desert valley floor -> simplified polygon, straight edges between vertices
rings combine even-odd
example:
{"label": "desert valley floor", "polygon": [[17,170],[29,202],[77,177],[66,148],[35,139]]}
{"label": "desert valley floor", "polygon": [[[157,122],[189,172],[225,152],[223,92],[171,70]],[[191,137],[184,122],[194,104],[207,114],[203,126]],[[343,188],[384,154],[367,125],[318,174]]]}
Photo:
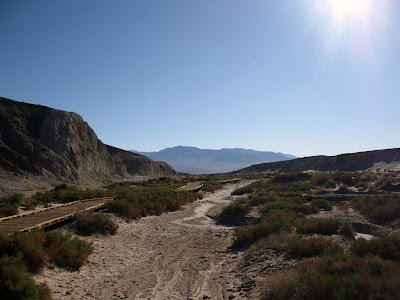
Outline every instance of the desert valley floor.
{"label": "desert valley floor", "polygon": [[185,210],[145,218],[141,220],[128,223],[119,220],[120,229],[117,235],[106,237],[88,237],[95,247],[95,251],[85,266],[79,272],[68,272],[59,268],[47,269],[35,278],[40,282],[47,282],[56,299],[243,299],[257,299],[257,291],[247,294],[242,274],[235,269],[240,259],[241,254],[228,251],[232,237],[232,228],[216,225],[212,219],[206,216],[207,212],[230,203],[235,197],[230,194],[236,188],[247,185],[250,181],[244,181],[238,184],[227,185],[221,190],[185,207]]}

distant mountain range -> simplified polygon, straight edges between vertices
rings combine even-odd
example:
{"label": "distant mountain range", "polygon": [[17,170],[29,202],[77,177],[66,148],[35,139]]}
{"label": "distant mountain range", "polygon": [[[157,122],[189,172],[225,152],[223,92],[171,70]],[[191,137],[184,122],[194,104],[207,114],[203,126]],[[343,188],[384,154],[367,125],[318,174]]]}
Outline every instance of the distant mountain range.
{"label": "distant mountain range", "polygon": [[249,166],[255,164],[268,162],[272,162],[288,160],[296,158],[294,155],[265,151],[259,151],[239,148],[231,149],[224,148],[219,150],[201,149],[194,147],[178,146],[176,147],[169,148],[156,152],[142,152],[131,150],[131,152],[137,153],[148,157],[156,161],[163,161],[169,164],[178,172],[194,174],[202,174],[223,173],[238,170]]}
{"label": "distant mountain range", "polygon": [[384,170],[389,170],[400,171],[400,148],[393,148],[395,149],[390,149],[370,151],[338,155],[336,156],[314,156],[295,159],[288,161],[258,164],[240,170],[234,173],[247,174],[251,174],[263,172],[298,172],[311,170],[322,171],[359,171],[368,170],[375,171],[379,169]]}

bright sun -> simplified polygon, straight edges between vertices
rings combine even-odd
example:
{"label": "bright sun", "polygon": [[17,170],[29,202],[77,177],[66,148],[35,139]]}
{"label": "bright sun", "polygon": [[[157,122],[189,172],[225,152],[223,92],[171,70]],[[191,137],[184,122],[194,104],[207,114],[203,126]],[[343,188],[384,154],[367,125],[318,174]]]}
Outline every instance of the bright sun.
{"label": "bright sun", "polygon": [[345,18],[364,18],[370,14],[373,3],[373,0],[326,0],[328,9],[330,9],[333,17],[338,19]]}
{"label": "bright sun", "polygon": [[334,22],[336,22],[336,25],[344,25],[341,23],[356,22],[365,22],[370,18],[373,11],[374,4],[377,0],[324,0],[319,2],[319,8],[321,8],[330,14]]}

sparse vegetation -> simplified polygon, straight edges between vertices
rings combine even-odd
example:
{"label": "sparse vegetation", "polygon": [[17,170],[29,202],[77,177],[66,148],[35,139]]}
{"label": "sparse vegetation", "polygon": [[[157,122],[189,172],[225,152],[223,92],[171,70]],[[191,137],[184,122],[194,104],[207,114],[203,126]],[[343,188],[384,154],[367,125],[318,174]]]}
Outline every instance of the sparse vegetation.
{"label": "sparse vegetation", "polygon": [[400,195],[381,195],[377,196],[370,196],[353,199],[351,202],[351,206],[355,209],[359,211],[367,218],[372,222],[378,223],[382,223],[394,221],[400,218]]}
{"label": "sparse vegetation", "polygon": [[383,259],[392,260],[400,262],[400,234],[396,234],[387,236],[389,235],[382,236],[376,239],[373,239],[368,241],[361,238],[354,241],[353,245],[351,250],[358,256],[365,257],[370,254],[377,255]]}
{"label": "sparse vegetation", "polygon": [[378,257],[370,256],[363,258],[352,256],[348,254],[336,253],[314,260],[307,260],[300,264],[298,268],[297,278],[278,288],[278,290],[263,296],[263,299],[346,299],[397,299],[400,289],[400,282],[398,279],[400,275],[400,264],[394,262],[386,261]]}

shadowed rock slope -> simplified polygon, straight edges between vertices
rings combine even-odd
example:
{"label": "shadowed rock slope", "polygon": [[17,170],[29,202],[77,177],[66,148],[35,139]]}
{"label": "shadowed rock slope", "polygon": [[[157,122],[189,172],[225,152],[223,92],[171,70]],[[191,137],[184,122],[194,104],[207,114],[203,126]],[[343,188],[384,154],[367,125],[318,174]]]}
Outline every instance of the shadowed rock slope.
{"label": "shadowed rock slope", "polygon": [[283,172],[297,172],[310,170],[323,171],[354,171],[383,169],[396,170],[400,170],[400,148],[394,148],[396,149],[391,149],[371,151],[348,154],[343,154],[335,156],[317,156],[301,158],[288,161],[260,164],[254,165],[232,173],[250,174],[255,173],[272,171]]}
{"label": "shadowed rock slope", "polygon": [[[79,180],[86,184],[97,184],[126,179],[131,175],[154,176],[167,176],[175,173],[173,169],[167,165],[154,162],[147,158],[136,156],[129,159],[125,157],[122,162],[114,153],[118,148],[114,148],[112,156],[105,145],[98,139],[95,133],[79,114],[54,109],[47,107],[19,102],[0,97],[0,177],[8,179],[12,177],[18,178],[34,176],[46,179],[50,182],[75,182]],[[122,172],[125,163],[127,164],[126,171]]]}
{"label": "shadowed rock slope", "polygon": [[168,177],[176,175],[176,173],[173,168],[166,163],[160,161],[156,162],[145,156],[120,149],[112,146],[106,145],[107,148],[117,167],[117,171],[120,175],[125,176],[128,174],[138,174],[142,175],[151,174],[157,174],[157,176]]}

